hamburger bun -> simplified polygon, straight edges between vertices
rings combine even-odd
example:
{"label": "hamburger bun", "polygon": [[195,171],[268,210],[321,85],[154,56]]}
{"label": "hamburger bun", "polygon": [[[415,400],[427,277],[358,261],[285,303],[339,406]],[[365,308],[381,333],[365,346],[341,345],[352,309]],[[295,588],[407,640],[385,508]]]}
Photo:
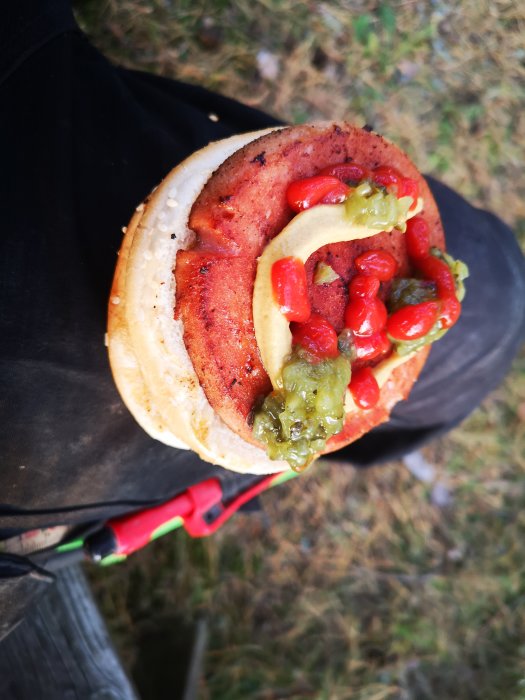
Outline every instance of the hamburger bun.
{"label": "hamburger bun", "polygon": [[[109,302],[108,327],[108,345],[110,364],[117,387],[126,405],[142,428],[153,438],[176,448],[195,450],[202,459],[237,472],[267,474],[290,469],[288,462],[271,460],[263,447],[251,437],[247,411],[225,391],[221,391],[219,373],[209,378],[212,358],[202,350],[203,338],[187,331],[194,318],[195,299],[175,317],[174,311],[181,295],[192,292],[193,286],[177,290],[177,257],[195,249],[195,244],[206,240],[203,231],[208,225],[198,213],[211,211],[222,203],[220,192],[225,192],[225,184],[246,179],[242,169],[249,163],[261,166],[260,156],[285,180],[308,176],[335,160],[334,151],[346,142],[345,158],[355,143],[358,160],[377,158],[379,162],[408,171],[409,177],[419,177],[425,213],[431,223],[434,244],[444,247],[443,233],[435,203],[422,177],[403,153],[381,137],[345,124],[324,124],[269,130],[240,135],[209,144],[178,165],[136,210],[126,230],[119,254]],[[427,347],[392,370],[382,388],[380,401],[372,410],[350,413],[341,433],[328,440],[326,451],[338,449],[387,419],[395,403],[407,396],[426,360]],[[281,215],[282,203],[277,193],[274,211],[264,220],[266,243],[292,216],[291,211]],[[315,156],[318,140],[334,135],[320,165]],[[259,247],[249,244],[246,256],[256,262],[265,244],[258,243]],[[291,175],[287,175],[285,150],[289,152]],[[267,225],[268,219],[277,228],[272,232]],[[268,381],[263,368],[260,382]],[[229,240],[224,243],[224,250],[233,245]],[[397,252],[401,259],[407,252],[403,249]],[[279,156],[284,158],[284,167],[279,164]],[[312,163],[305,164],[313,152]],[[378,155],[378,149],[389,156]]]}

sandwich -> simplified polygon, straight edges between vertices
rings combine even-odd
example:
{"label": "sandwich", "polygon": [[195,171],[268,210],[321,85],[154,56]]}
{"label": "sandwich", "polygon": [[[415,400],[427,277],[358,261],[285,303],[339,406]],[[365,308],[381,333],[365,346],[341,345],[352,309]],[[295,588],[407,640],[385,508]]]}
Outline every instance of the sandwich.
{"label": "sandwich", "polygon": [[401,149],[367,128],[332,122],[273,129],[234,136],[208,145],[177,166],[137,209],[125,231],[109,300],[108,343],[110,363],[117,388],[133,416],[150,436],[176,448],[195,450],[202,459],[238,472],[265,474],[291,469],[302,470],[322,454],[340,449],[387,419],[394,405],[407,397],[426,360],[430,347],[459,319],[466,265],[448,256],[438,209],[424,178]]}

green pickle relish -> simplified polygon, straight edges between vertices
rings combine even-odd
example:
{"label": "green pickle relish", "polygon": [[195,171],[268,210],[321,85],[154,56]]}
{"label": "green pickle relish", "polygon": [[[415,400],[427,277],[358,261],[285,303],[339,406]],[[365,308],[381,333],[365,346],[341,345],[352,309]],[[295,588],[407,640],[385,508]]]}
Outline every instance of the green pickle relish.
{"label": "green pickle relish", "polygon": [[335,358],[322,360],[316,363],[311,362],[303,351],[296,347],[282,369],[282,388],[276,389],[266,397],[260,409],[255,413],[253,429],[254,436],[266,445],[269,457],[274,460],[286,460],[294,470],[300,471],[306,467],[318,453],[323,450],[328,439],[342,430],[344,423],[344,396],[351,376],[350,361],[342,355]]}
{"label": "green pickle relish", "polygon": [[403,197],[399,199],[394,195],[366,181],[356,187],[349,195],[345,202],[345,212],[350,223],[379,230],[388,229],[394,227],[404,232],[406,228],[406,221],[409,209],[413,202],[412,197]]}

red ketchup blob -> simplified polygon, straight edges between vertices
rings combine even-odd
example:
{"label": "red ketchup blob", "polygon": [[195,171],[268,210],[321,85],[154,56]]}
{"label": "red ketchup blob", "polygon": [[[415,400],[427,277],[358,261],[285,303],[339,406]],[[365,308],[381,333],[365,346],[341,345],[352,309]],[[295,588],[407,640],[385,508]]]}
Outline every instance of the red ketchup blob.
{"label": "red ketchup blob", "polygon": [[387,318],[387,311],[383,302],[376,297],[372,298],[355,297],[350,299],[345,311],[345,327],[348,328],[358,335],[368,336],[376,333],[384,328]]}
{"label": "red ketchup blob", "polygon": [[355,353],[356,360],[361,361],[369,361],[387,353],[391,349],[391,344],[385,331],[381,331],[369,336],[360,336],[354,335],[352,342]]}
{"label": "red ketchup blob", "polygon": [[461,304],[455,295],[453,296],[447,296],[440,299],[441,305],[439,316],[442,326],[442,327],[447,329],[453,326],[458,319],[461,313]]}
{"label": "red ketchup blob", "polygon": [[352,373],[349,389],[355,402],[359,408],[365,409],[369,409],[376,405],[380,396],[380,392],[378,384],[370,368],[366,367]]}
{"label": "red ketchup blob", "polygon": [[398,184],[402,178],[400,174],[395,168],[388,166],[379,166],[372,171],[371,176],[373,182],[387,188],[389,188]]}
{"label": "red ketchup blob", "polygon": [[312,177],[302,179],[291,183],[287,189],[286,196],[288,204],[294,212],[300,212],[310,208],[320,203],[329,204],[334,204],[343,202],[350,190],[348,186],[336,177],[327,175],[319,175]]}
{"label": "red ketchup blob", "polygon": [[380,281],[388,281],[392,279],[397,269],[397,263],[395,259],[389,252],[382,250],[369,250],[357,256],[355,260],[355,265],[361,273],[374,276]]}
{"label": "red ketchup blob", "polygon": [[279,305],[282,313],[288,321],[305,322],[310,316],[311,312],[305,268],[303,263],[300,259],[292,257],[286,257],[275,262],[272,266],[271,275],[274,298]]}
{"label": "red ketchup blob", "polygon": [[417,205],[417,201],[419,196],[419,185],[417,181],[413,179],[409,178],[402,178],[400,182],[398,183],[397,196],[399,198],[407,196],[411,197],[413,201],[409,208],[409,211],[415,209]]}
{"label": "red ketchup blob", "polygon": [[350,299],[361,297],[364,298],[372,298],[376,296],[380,287],[380,282],[377,277],[370,275],[358,274],[351,279],[348,289]]}
{"label": "red ketchup blob", "polygon": [[338,340],[336,331],[330,323],[320,315],[312,314],[308,321],[301,323],[292,323],[290,329],[292,333],[292,344],[299,345],[303,348],[318,360],[337,357],[339,353],[338,348]]}
{"label": "red ketchup blob", "polygon": [[396,340],[406,341],[420,338],[426,335],[432,328],[437,321],[440,304],[436,301],[428,301],[417,304],[405,306],[394,312],[387,320],[386,329],[389,335]]}
{"label": "red ketchup blob", "polygon": [[448,265],[443,261],[432,255],[428,255],[417,260],[417,266],[419,270],[423,275],[425,279],[433,280],[436,284],[439,297],[455,296],[456,293],[454,277]]}
{"label": "red ketchup blob", "polygon": [[430,240],[430,234],[427,222],[422,217],[416,216],[407,221],[405,237],[406,244],[409,257],[416,261],[425,257],[429,254]]}

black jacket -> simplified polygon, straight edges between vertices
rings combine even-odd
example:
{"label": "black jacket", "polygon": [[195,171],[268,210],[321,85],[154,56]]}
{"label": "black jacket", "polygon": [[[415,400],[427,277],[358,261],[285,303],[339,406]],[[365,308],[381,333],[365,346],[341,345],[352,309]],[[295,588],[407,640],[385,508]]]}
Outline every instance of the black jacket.
{"label": "black jacket", "polygon": [[[0,26],[1,211],[0,252],[0,451],[0,534],[49,524],[93,521],[164,499],[213,474],[231,482],[242,478],[203,462],[191,452],[175,450],[149,438],[135,422],[123,404],[112,381],[104,341],[107,299],[122,232],[135,207],[176,163],[211,140],[279,123],[274,118],[196,86],[112,66],[89,42],[76,25],[67,0],[19,0],[3,8],[3,22]],[[464,418],[503,377],[524,335],[525,272],[523,258],[511,232],[497,217],[476,209],[444,185],[429,180],[443,217],[450,252],[466,261],[472,271],[461,321],[432,350],[430,359],[409,400],[398,405],[391,420],[335,456],[353,464],[365,465],[404,454],[447,430]]]}

